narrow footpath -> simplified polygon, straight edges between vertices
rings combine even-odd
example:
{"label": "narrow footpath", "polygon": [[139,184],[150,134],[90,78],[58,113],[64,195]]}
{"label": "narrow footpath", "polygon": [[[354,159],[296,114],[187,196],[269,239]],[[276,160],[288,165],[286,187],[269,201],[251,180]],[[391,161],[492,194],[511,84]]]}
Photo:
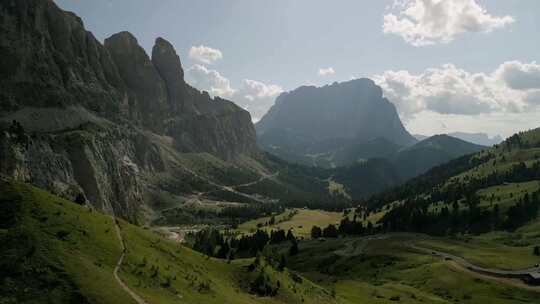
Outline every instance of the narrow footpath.
{"label": "narrow footpath", "polygon": [[115,217],[112,217],[115,227],[116,233],[120,243],[122,251],[121,255],[117,263],[113,273],[115,279],[123,290],[127,292],[134,301],[138,304],[149,304],[145,300],[138,295],[123,282],[119,276],[118,273],[122,265],[126,252],[126,248],[124,240],[122,236],[118,221]]}

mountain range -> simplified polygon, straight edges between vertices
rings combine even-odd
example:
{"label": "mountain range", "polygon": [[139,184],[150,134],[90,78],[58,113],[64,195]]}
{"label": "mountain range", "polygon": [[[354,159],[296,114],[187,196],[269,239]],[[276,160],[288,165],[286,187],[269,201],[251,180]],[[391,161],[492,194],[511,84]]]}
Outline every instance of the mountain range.
{"label": "mountain range", "polygon": [[[489,147],[500,143],[503,141],[502,136],[498,135],[491,137],[485,133],[476,133],[458,132],[448,133],[447,135],[475,144]],[[424,140],[430,136],[428,136],[417,134],[412,135],[418,140]]]}

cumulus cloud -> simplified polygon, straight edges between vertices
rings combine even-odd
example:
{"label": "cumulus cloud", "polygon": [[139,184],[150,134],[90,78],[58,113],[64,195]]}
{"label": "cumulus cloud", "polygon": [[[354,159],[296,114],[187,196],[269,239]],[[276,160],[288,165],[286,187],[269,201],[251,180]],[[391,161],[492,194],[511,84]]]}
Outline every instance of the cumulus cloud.
{"label": "cumulus cloud", "polygon": [[486,9],[479,5],[476,0],[396,0],[393,7],[399,10],[398,14],[391,13],[384,15],[383,32],[386,34],[394,34],[400,36],[408,43],[414,46],[423,46],[441,43],[447,43],[452,41],[460,34],[468,32],[477,32],[488,33],[505,27],[515,21],[513,17],[509,16],[494,16],[488,13]]}
{"label": "cumulus cloud", "polygon": [[503,79],[510,88],[518,90],[540,89],[540,65],[534,62],[528,64],[524,64],[518,61],[510,61],[512,62],[507,62],[501,65],[496,72],[499,78]]}
{"label": "cumulus cloud", "polygon": [[274,85],[268,85],[264,83],[257,81],[248,79],[244,79],[239,93],[242,94],[244,99],[252,100],[270,97],[274,97],[284,91],[280,86]]}
{"label": "cumulus cloud", "polygon": [[196,64],[186,71],[187,81],[199,89],[207,91],[213,96],[218,96],[229,99],[250,112],[254,121],[258,121],[268,110],[274,103],[276,97],[283,92],[283,88],[277,85],[264,83],[259,81],[248,79],[244,79],[239,87],[235,89],[231,85],[230,80],[221,75],[218,71],[209,69],[204,66]]}
{"label": "cumulus cloud", "polygon": [[321,76],[327,76],[334,75],[335,73],[335,71],[333,67],[330,67],[326,68],[320,68],[318,71],[318,75]]}
{"label": "cumulus cloud", "polygon": [[189,53],[189,57],[194,60],[198,61],[205,64],[211,64],[218,60],[223,58],[223,56],[222,52],[218,49],[213,49],[213,48],[202,45],[198,46],[194,46],[190,48]]}
{"label": "cumulus cloud", "polygon": [[240,88],[233,98],[236,103],[250,112],[254,121],[259,121],[274,103],[277,96],[283,92],[283,88],[277,85],[270,84],[248,79],[244,79]]}
{"label": "cumulus cloud", "polygon": [[231,86],[230,81],[215,70],[209,69],[202,65],[196,64],[187,70],[188,81],[196,87],[200,89],[208,91],[211,95],[216,96],[220,96],[225,98],[229,98],[235,94],[235,90]]}
{"label": "cumulus cloud", "polygon": [[438,68],[432,68],[416,75],[406,71],[387,71],[379,75],[374,76],[374,80],[382,87],[385,95],[395,104],[403,118],[407,119],[422,111],[429,111],[440,114],[471,115],[494,113],[517,113],[532,109],[540,104],[540,83],[534,80],[540,77],[540,66],[534,62],[530,63],[513,62],[504,62],[494,71],[490,73],[472,73],[451,64],[446,64]]}

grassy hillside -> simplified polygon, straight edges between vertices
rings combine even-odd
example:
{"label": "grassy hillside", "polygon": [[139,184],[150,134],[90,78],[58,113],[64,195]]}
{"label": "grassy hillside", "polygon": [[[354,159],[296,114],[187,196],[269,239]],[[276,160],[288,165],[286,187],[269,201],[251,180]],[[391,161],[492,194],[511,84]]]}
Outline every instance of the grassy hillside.
{"label": "grassy hillside", "polygon": [[[415,235],[404,234],[358,238],[342,238],[299,242],[299,254],[286,257],[286,269],[278,271],[262,258],[257,264],[251,259],[234,260],[230,262],[211,258],[159,237],[151,231],[119,221],[120,230],[127,250],[119,275],[125,284],[148,303],[361,303],[372,304],[397,302],[406,303],[539,303],[537,291],[513,287],[520,282],[501,282],[476,278],[454,267],[452,263],[414,250],[406,245],[416,242],[427,247],[448,248],[473,260],[485,260],[486,265],[512,269],[534,261],[529,245],[520,250],[517,244],[502,245],[499,241],[504,235],[484,235],[472,240],[422,239]],[[135,303],[113,278],[113,270],[122,252],[113,218],[27,185],[1,181],[0,186],[0,227],[2,247],[0,254],[0,303]],[[520,235],[532,245],[538,240],[539,225],[532,224],[504,238],[509,241]],[[312,215],[299,213],[281,224],[306,226],[320,223],[325,219]],[[288,244],[265,248],[265,255],[272,256],[274,250],[288,250]]]}
{"label": "grassy hillside", "polygon": [[458,233],[478,233],[499,230],[512,231],[536,218],[540,205],[540,128],[514,135],[501,144],[477,153],[459,158],[435,168],[403,185],[370,198],[364,203],[370,211],[378,212],[385,206],[386,212],[380,223],[388,230],[420,231],[439,234]]}
{"label": "grassy hillside", "polygon": [[310,238],[311,230],[314,225],[318,225],[324,227],[330,224],[338,225],[342,217],[343,212],[331,212],[319,210],[295,209],[290,209],[274,217],[275,219],[275,224],[271,225],[268,224],[271,218],[270,216],[249,221],[241,224],[236,230],[242,233],[251,233],[260,228],[268,231],[281,229],[287,231],[292,230],[296,236],[307,238]]}
{"label": "grassy hillside", "polygon": [[[122,252],[115,230],[114,220],[110,217],[24,184],[2,181],[0,185],[0,227],[2,247],[0,254],[0,272],[2,278],[0,288],[0,303],[135,303],[113,278],[113,270]],[[180,245],[160,238],[152,232],[120,221],[121,232],[127,249],[125,259],[119,272],[120,278],[134,291],[149,303],[333,303],[329,292],[304,279],[299,279],[287,270],[279,272],[263,264],[251,271],[246,270],[250,260],[241,260],[230,263],[206,257]],[[264,277],[266,284],[278,292],[272,297],[260,297],[250,293],[253,283],[260,276]]]}
{"label": "grassy hillside", "polygon": [[445,135],[438,135],[428,138],[410,147],[408,147],[400,151],[393,156],[393,162],[397,169],[404,177],[409,178],[419,175],[436,166],[444,163],[452,159],[465,155],[477,152],[485,148],[485,147],[467,142],[462,140]]}
{"label": "grassy hillside", "polygon": [[[329,238],[324,241],[312,240],[299,242],[299,254],[287,260],[288,266],[328,289],[334,291],[338,300],[353,303],[467,303],[472,304],[495,303],[540,303],[539,295],[540,289],[528,288],[518,281],[485,277],[479,277],[460,268],[455,263],[413,249],[408,245],[416,243],[426,247],[428,243],[437,244],[441,247],[454,248],[455,241],[445,239],[432,239],[420,235],[403,234],[381,235],[359,238]],[[493,243],[486,243],[475,252],[470,252],[468,257],[474,255],[496,257],[499,253],[498,263],[487,263],[492,266],[501,266],[511,269],[515,269],[534,260],[532,252],[520,251],[513,247],[509,249]],[[266,251],[271,255],[288,248],[276,246]]]}

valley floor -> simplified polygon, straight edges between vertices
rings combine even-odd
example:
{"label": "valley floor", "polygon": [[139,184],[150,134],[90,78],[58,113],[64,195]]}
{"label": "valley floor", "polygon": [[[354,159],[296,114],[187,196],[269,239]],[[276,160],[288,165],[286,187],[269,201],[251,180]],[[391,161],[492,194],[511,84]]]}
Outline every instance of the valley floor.
{"label": "valley floor", "polygon": [[[288,210],[274,217],[277,223],[268,226],[270,216],[247,222],[239,226],[238,231],[242,233],[255,230],[257,226],[267,230],[278,229],[292,229],[301,236],[306,236],[305,240],[299,243],[300,254],[288,259],[287,266],[333,292],[340,303],[485,303],[540,303],[540,287],[524,283],[523,279],[540,275],[540,268],[535,264],[540,263],[540,256],[533,255],[534,247],[540,245],[540,220],[525,226],[514,232],[494,232],[477,236],[465,236],[449,238],[436,238],[421,234],[395,233],[361,237],[329,238],[310,240],[308,232],[314,224],[323,227],[329,224],[337,224],[344,213],[334,213],[314,210],[295,210],[294,216],[290,216],[292,210]],[[271,256],[285,253],[288,248],[288,244],[273,246]]]}
{"label": "valley floor", "polygon": [[[433,238],[418,234],[399,233],[357,237],[328,238],[310,240],[307,233],[315,223],[321,226],[338,222],[343,214],[304,209],[288,210],[275,217],[275,224],[264,229],[293,228],[306,238],[298,243],[299,251],[297,255],[289,256],[289,242],[267,246],[264,256],[285,253],[287,266],[281,272],[264,262],[252,269],[253,259],[222,260],[207,257],[161,236],[152,230],[131,225],[26,185],[2,181],[0,185],[1,242],[8,248],[1,251],[0,268],[3,277],[0,287],[0,303],[220,303],[340,303],[344,304],[421,303],[475,303],[479,304],[528,303],[540,303],[540,288],[525,284],[520,280],[470,269],[470,265],[500,271],[527,269],[530,273],[540,257],[533,255],[533,247],[540,243],[540,222],[534,222],[512,233],[497,232],[473,237]],[[253,285],[261,276],[274,291],[272,296],[258,296],[252,291]],[[240,225],[239,232],[248,233],[271,218],[263,218]],[[118,226],[121,239],[115,231]],[[44,288],[51,291],[44,295]]]}

